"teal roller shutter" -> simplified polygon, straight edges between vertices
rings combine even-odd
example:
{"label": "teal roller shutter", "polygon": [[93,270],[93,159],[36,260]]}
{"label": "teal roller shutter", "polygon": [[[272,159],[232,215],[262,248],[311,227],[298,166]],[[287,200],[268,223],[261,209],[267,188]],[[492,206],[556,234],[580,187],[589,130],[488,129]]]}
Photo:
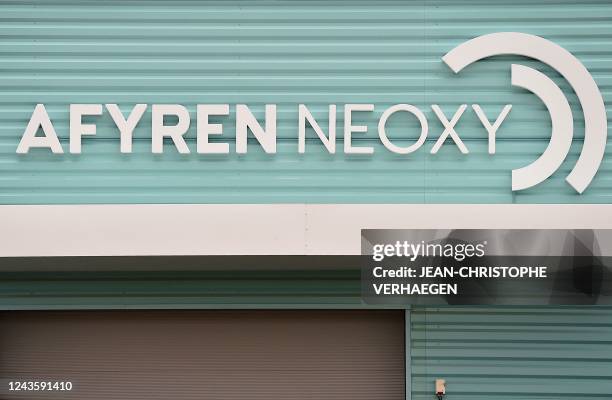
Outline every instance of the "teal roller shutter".
{"label": "teal roller shutter", "polygon": [[612,399],[612,308],[593,307],[587,308],[482,308],[416,308],[412,310],[411,331],[412,400],[433,400],[434,382],[436,378],[447,379],[447,400],[565,400]]}

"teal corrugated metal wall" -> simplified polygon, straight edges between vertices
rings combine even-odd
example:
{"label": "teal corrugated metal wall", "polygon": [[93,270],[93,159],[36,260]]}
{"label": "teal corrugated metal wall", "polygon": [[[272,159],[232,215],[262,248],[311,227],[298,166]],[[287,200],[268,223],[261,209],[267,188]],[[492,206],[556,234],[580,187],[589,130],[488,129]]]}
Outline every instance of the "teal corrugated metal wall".
{"label": "teal corrugated metal wall", "polygon": [[22,309],[165,308],[175,309],[190,308],[262,308],[367,308],[360,298],[360,275],[358,257],[318,257],[314,256],[278,257],[255,256],[241,257],[224,256],[218,257],[166,257],[160,256],[142,257],[121,257],[0,258],[0,310]]}
{"label": "teal corrugated metal wall", "polygon": [[[546,148],[551,126],[546,109],[534,95],[510,85],[510,63],[515,61],[539,68],[558,82],[567,93],[568,86],[557,74],[537,63],[509,56],[483,61],[455,76],[439,58],[461,42],[482,34],[500,31],[519,31],[544,36],[574,53],[591,70],[607,102],[612,94],[612,3],[608,1],[543,0],[321,1],[62,1],[0,1],[0,203],[203,203],[334,202],[437,203],[611,202],[612,160],[607,156],[596,179],[584,195],[579,196],[563,180],[576,160],[583,131],[580,107],[573,93],[568,93],[576,121],[576,138],[570,157],[553,177],[536,188],[513,194],[510,189],[510,170],[530,163]],[[168,144],[165,155],[150,154],[150,113],[139,124],[133,154],[120,155],[118,133],[107,114],[97,120],[98,136],[85,138],[82,155],[51,155],[40,149],[22,157],[14,153],[35,103],[45,103],[67,150],[68,103],[119,103],[125,113],[136,103],[181,103],[189,108],[194,121],[188,134],[192,155],[180,155]],[[266,155],[253,144],[248,155],[208,156],[195,153],[195,107],[197,103],[248,103],[261,117],[263,103],[278,103],[279,146],[277,155]],[[306,155],[297,155],[297,103],[306,103],[320,119],[327,104],[376,103],[373,115],[355,118],[371,127],[368,136],[359,141],[376,146],[373,156],[328,155],[318,141],[309,142]],[[413,103],[426,111],[430,122],[430,141],[417,152],[406,156],[392,155],[377,142],[375,127],[382,110],[394,103]],[[491,120],[509,102],[515,106],[498,134],[498,155],[487,155],[486,132],[470,109],[456,127],[472,154],[463,155],[449,142],[436,156],[428,153],[443,128],[428,106],[439,103],[449,119],[461,103],[480,103]],[[408,143],[418,135],[414,121],[397,116],[390,124],[391,135]],[[223,120],[228,141],[234,129],[232,116]],[[339,115],[339,132],[344,119]]]}
{"label": "teal corrugated metal wall", "polygon": [[432,400],[435,379],[442,378],[447,380],[447,400],[569,400],[612,399],[612,308],[605,307],[577,308],[529,308],[472,307],[468,308],[414,308],[411,314],[411,332],[412,400]]}

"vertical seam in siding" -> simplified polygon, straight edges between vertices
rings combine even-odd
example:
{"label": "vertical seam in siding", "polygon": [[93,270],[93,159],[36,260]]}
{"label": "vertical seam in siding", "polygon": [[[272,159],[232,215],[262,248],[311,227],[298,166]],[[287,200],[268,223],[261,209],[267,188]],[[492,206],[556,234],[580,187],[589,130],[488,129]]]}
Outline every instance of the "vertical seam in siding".
{"label": "vertical seam in siding", "polygon": [[412,385],[411,358],[411,312],[410,308],[405,310],[405,351],[404,349],[405,356],[405,400],[411,400]]}

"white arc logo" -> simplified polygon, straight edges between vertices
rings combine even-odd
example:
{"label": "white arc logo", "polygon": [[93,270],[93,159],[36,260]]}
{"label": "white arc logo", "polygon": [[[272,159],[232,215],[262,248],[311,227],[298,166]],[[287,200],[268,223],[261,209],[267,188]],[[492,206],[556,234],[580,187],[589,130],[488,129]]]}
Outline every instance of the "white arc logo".
{"label": "white arc logo", "polygon": [[[519,55],[535,59],[552,67],[566,79],[578,97],[584,113],[585,125],[584,141],[581,153],[575,165],[566,180],[578,193],[582,193],[588,186],[597,172],[604,155],[607,138],[607,119],[604,101],[597,85],[588,71],[577,58],[557,44],[538,36],[515,32],[500,32],[477,37],[458,46],[446,54],[442,59],[455,73],[481,59],[498,55]],[[538,184],[553,174],[560,166],[569,152],[573,135],[573,120],[570,107],[560,88],[547,76],[534,69],[521,65],[511,64],[511,85],[527,89],[539,97],[548,109],[552,120],[552,130],[550,143],[541,156],[531,164],[512,171],[512,191],[529,188]]]}

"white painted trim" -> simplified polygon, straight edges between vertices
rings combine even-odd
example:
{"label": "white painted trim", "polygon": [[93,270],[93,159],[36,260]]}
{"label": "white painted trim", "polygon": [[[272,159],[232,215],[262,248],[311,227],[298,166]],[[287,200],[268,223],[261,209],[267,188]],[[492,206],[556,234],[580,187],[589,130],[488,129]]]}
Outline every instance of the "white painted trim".
{"label": "white painted trim", "polygon": [[456,205],[314,204],[234,205],[0,205],[0,257],[41,256],[186,255],[355,255],[360,253],[360,229],[365,228],[439,228],[573,228],[612,229],[612,205]]}

